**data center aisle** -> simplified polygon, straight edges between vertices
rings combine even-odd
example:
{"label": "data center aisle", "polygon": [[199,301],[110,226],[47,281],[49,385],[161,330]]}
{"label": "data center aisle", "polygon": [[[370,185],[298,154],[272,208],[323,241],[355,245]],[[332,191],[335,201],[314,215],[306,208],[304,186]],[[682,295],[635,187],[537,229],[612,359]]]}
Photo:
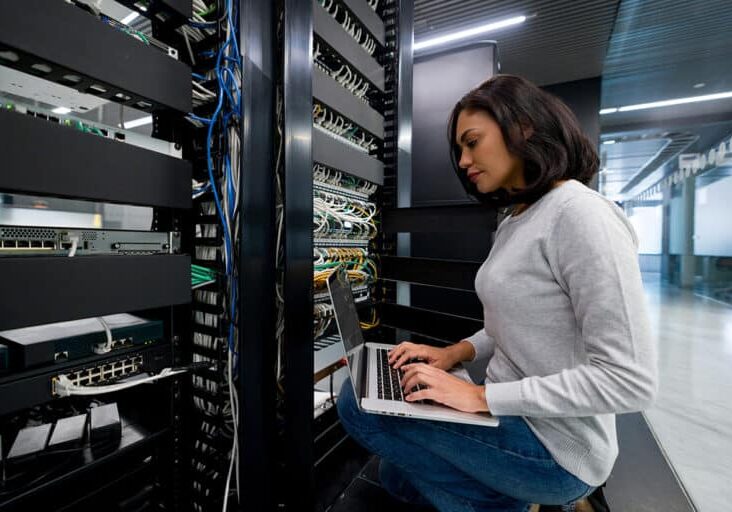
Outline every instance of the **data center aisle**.
{"label": "data center aisle", "polygon": [[660,387],[658,399],[654,407],[646,412],[646,416],[669,460],[699,512],[709,512],[727,509],[732,499],[732,429],[732,311],[730,306],[696,295],[692,292],[661,283],[657,277],[646,275],[644,279],[653,331],[658,340],[659,352]]}

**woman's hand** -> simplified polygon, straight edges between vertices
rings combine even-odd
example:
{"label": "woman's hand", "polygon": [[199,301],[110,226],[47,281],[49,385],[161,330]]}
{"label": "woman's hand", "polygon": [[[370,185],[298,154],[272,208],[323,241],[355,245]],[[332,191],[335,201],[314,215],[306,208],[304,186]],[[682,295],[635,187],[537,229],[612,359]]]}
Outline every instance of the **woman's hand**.
{"label": "woman's hand", "polygon": [[467,361],[472,360],[475,355],[474,347],[466,341],[461,342],[447,347],[441,348],[433,347],[428,345],[416,344],[409,342],[402,342],[389,352],[389,364],[395,368],[398,369],[411,360],[418,359],[427,364],[443,370],[449,370],[462,361]]}
{"label": "woman's hand", "polygon": [[[431,400],[460,411],[472,413],[483,412],[490,412],[485,395],[485,388],[462,380],[436,367],[421,363],[407,364],[402,368],[403,376],[401,383],[406,395],[404,400],[411,402],[422,400]],[[418,384],[422,389],[416,390]]]}

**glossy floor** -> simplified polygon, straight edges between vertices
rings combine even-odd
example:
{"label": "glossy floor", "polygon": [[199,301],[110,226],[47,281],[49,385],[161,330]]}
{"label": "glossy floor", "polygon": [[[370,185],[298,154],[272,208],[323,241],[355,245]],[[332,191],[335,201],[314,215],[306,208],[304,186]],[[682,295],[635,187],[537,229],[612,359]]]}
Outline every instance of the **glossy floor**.
{"label": "glossy floor", "polygon": [[646,412],[646,416],[662,447],[697,509],[701,512],[727,510],[732,500],[732,379],[732,306],[696,295],[692,292],[660,283],[656,277],[647,274],[644,278],[653,330],[658,342],[660,381],[659,395],[655,406]]}

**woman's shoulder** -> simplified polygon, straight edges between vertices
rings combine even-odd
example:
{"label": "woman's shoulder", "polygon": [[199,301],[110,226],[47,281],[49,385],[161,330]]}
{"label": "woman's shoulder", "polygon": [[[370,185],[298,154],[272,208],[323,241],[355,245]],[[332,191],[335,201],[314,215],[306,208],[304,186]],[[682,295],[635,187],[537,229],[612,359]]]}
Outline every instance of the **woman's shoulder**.
{"label": "woman's shoulder", "polygon": [[575,180],[571,180],[560,187],[562,192],[561,197],[557,197],[555,223],[567,230],[578,230],[586,234],[595,230],[600,230],[612,225],[628,233],[633,240],[638,241],[632,225],[622,209],[614,202],[598,192]]}
{"label": "woman's shoulder", "polygon": [[557,211],[580,212],[584,210],[588,212],[601,213],[612,215],[619,215],[625,216],[622,209],[614,202],[601,194],[597,191],[578,181],[574,180],[570,180],[561,185],[557,190],[557,195],[555,205]]}

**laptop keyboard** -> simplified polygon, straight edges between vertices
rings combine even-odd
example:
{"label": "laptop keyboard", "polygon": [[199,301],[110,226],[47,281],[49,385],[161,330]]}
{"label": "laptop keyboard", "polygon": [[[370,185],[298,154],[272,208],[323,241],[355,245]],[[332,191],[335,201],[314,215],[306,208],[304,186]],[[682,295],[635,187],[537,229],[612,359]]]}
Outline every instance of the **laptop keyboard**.
{"label": "laptop keyboard", "polygon": [[[403,391],[400,383],[402,378],[402,374],[401,370],[395,369],[390,366],[388,361],[389,357],[389,350],[385,349],[377,349],[377,366],[378,370],[377,375],[378,398],[386,400],[404,401]],[[415,403],[425,403],[426,401],[419,400]],[[423,389],[418,384],[417,389]]]}
{"label": "laptop keyboard", "polygon": [[400,370],[395,369],[389,366],[388,357],[389,359],[389,353],[387,349],[377,349],[378,371],[377,383],[379,399],[403,401],[403,393],[400,383],[402,375]]}

